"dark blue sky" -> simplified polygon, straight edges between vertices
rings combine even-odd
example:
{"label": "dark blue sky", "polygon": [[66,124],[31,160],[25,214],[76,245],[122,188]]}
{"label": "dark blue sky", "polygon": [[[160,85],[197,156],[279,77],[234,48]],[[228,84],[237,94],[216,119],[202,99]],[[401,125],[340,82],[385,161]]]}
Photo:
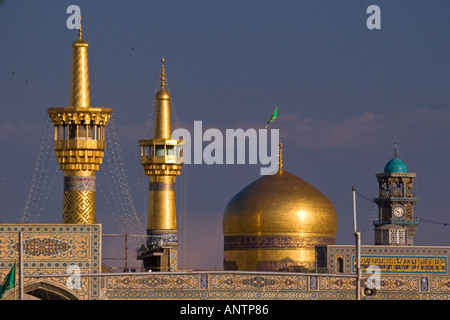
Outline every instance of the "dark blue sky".
{"label": "dark blue sky", "polygon": [[[147,197],[145,193],[146,180],[139,162],[138,139],[142,138],[157,88],[161,56],[165,58],[169,86],[180,127],[191,128],[194,120],[202,120],[204,127],[227,128],[263,128],[275,106],[279,106],[278,126],[283,136],[284,168],[315,186],[333,202],[338,215],[338,244],[352,244],[352,185],[358,189],[358,224],[363,236],[363,244],[373,244],[372,220],[377,217],[376,205],[367,200],[377,195],[376,175],[392,156],[394,142],[410,171],[417,173],[416,194],[420,200],[415,209],[416,218],[449,224],[450,170],[447,160],[450,156],[450,40],[449,1],[352,1],[348,0],[312,1],[94,1],[37,1],[3,0],[0,4],[0,148],[0,222],[16,223],[22,217],[26,203],[43,203],[36,222],[62,222],[62,174],[56,167],[54,152],[45,152],[50,140],[41,137],[48,126],[47,107],[68,106],[70,89],[71,45],[77,36],[77,30],[68,30],[66,8],[73,3],[80,7],[83,20],[83,37],[89,44],[91,105],[114,108],[114,127],[107,127],[119,137],[116,149],[111,148],[98,175],[97,214],[104,233],[135,232],[135,224],[119,217],[115,207],[133,203],[138,216],[145,221]],[[221,268],[223,256],[222,213],[229,199],[246,185],[259,177],[259,165],[185,165],[179,197],[187,201],[179,216],[181,268]],[[416,245],[450,245],[449,226],[423,221],[419,226],[415,240]],[[381,30],[368,30],[366,8],[373,3],[381,8]],[[107,161],[117,154],[119,149],[125,169],[119,172],[124,180],[107,179],[119,168],[114,163],[108,167]],[[27,202],[31,184],[37,198]],[[129,187],[120,197],[113,189]],[[32,179],[35,172],[43,177]]]}

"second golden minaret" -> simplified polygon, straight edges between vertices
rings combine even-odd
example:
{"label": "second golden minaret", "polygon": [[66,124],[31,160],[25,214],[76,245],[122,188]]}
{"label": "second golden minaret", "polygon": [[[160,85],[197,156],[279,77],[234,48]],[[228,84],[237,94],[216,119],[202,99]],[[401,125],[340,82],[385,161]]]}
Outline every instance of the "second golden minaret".
{"label": "second golden minaret", "polygon": [[70,101],[69,107],[48,108],[48,113],[55,129],[54,138],[54,147],[60,168],[64,173],[63,213],[62,222],[68,224],[96,224],[96,172],[99,168],[104,154],[105,146],[105,128],[112,113],[112,109],[107,108],[91,107],[90,102],[90,91],[88,57],[88,43],[82,39],[81,24],[77,41],[73,41]]}
{"label": "second golden minaret", "polygon": [[147,243],[138,250],[138,259],[143,260],[145,270],[162,271],[177,271],[177,251],[178,243],[176,197],[176,176],[180,174],[183,162],[180,148],[181,140],[172,140],[171,113],[170,109],[171,97],[166,88],[165,58],[161,60],[160,88],[155,97],[154,135],[153,139],[138,140],[141,151],[141,161],[145,174],[149,176],[149,190],[147,224]]}

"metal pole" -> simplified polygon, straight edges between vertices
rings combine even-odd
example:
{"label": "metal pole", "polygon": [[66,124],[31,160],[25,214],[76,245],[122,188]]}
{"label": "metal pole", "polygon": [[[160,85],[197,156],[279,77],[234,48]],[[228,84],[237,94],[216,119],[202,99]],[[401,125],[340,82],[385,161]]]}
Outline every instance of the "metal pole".
{"label": "metal pole", "polygon": [[359,300],[361,299],[361,291],[360,287],[361,281],[361,267],[360,263],[361,259],[360,248],[360,232],[357,232],[356,210],[356,189],[353,185],[352,189],[353,195],[353,212],[354,226],[354,230],[356,246],[356,255],[357,259],[356,264],[356,299]]}
{"label": "metal pole", "polygon": [[352,187],[353,199],[353,217],[354,233],[356,236],[357,230],[356,211],[356,190],[355,186]]}
{"label": "metal pole", "polygon": [[357,293],[356,291],[357,296],[357,300],[360,300],[361,298],[361,252],[361,233],[357,231],[356,236],[357,240],[356,244],[357,250],[357,276],[356,278],[357,282],[356,287]]}
{"label": "metal pole", "polygon": [[19,231],[19,300],[23,300],[23,264],[24,266],[23,259],[23,231]]}
{"label": "metal pole", "polygon": [[127,251],[128,247],[127,240],[127,233],[125,233],[125,269],[126,273],[128,271],[127,260]]}

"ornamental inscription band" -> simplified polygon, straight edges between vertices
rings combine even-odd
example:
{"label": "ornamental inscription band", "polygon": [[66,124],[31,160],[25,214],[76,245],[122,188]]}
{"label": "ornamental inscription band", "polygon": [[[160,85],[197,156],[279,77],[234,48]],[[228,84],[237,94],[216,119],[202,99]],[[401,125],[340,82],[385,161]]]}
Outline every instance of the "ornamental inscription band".
{"label": "ornamental inscription band", "polygon": [[[447,257],[428,257],[406,256],[398,256],[394,257],[388,256],[384,257],[376,256],[361,256],[361,270],[367,270],[371,266],[375,265],[380,268],[380,272],[389,273],[430,273],[447,274]],[[353,270],[356,263],[356,257],[353,255]]]}

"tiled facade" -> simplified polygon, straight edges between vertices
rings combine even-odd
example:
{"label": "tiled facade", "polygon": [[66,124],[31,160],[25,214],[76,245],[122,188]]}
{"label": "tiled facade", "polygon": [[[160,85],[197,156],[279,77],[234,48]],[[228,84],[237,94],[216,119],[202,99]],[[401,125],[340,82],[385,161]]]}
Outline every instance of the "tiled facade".
{"label": "tiled facade", "polygon": [[[145,272],[139,273],[101,273],[101,225],[33,224],[0,224],[0,282],[18,259],[18,232],[23,231],[24,257],[24,292],[31,294],[38,289],[56,292],[59,298],[89,300],[97,299],[102,300],[126,299],[197,300],[349,300],[356,298],[355,288],[356,280],[352,263],[355,259],[355,246],[327,246],[328,273],[249,272],[239,271]],[[371,275],[364,264],[365,258],[370,258],[368,262],[380,262],[381,280],[377,294],[369,299],[396,300],[445,300],[450,298],[450,278],[448,269],[449,247],[407,247],[363,246],[361,250],[362,254],[362,283]],[[81,274],[79,286],[71,286],[68,282],[70,271],[69,266],[77,265]],[[2,299],[15,299],[18,293],[10,289]],[[397,260],[400,264],[395,272],[383,271],[390,264],[394,266]],[[337,259],[342,259],[342,274],[337,268]]]}
{"label": "tiled facade", "polygon": [[[101,272],[101,225],[97,224],[89,225],[80,224],[0,224],[0,279],[4,278],[14,264],[19,262],[19,231],[23,231],[24,291],[42,288],[50,288],[54,291],[61,292],[69,291],[74,297],[80,299],[95,299],[99,298],[98,279],[83,277],[78,278],[80,282],[75,285],[81,288],[77,290],[67,290],[68,277],[49,277],[44,275],[57,275],[75,271],[82,273],[90,273]],[[3,298],[14,298],[14,292],[9,292]],[[30,278],[26,276],[41,274],[45,277],[37,278]]]}

